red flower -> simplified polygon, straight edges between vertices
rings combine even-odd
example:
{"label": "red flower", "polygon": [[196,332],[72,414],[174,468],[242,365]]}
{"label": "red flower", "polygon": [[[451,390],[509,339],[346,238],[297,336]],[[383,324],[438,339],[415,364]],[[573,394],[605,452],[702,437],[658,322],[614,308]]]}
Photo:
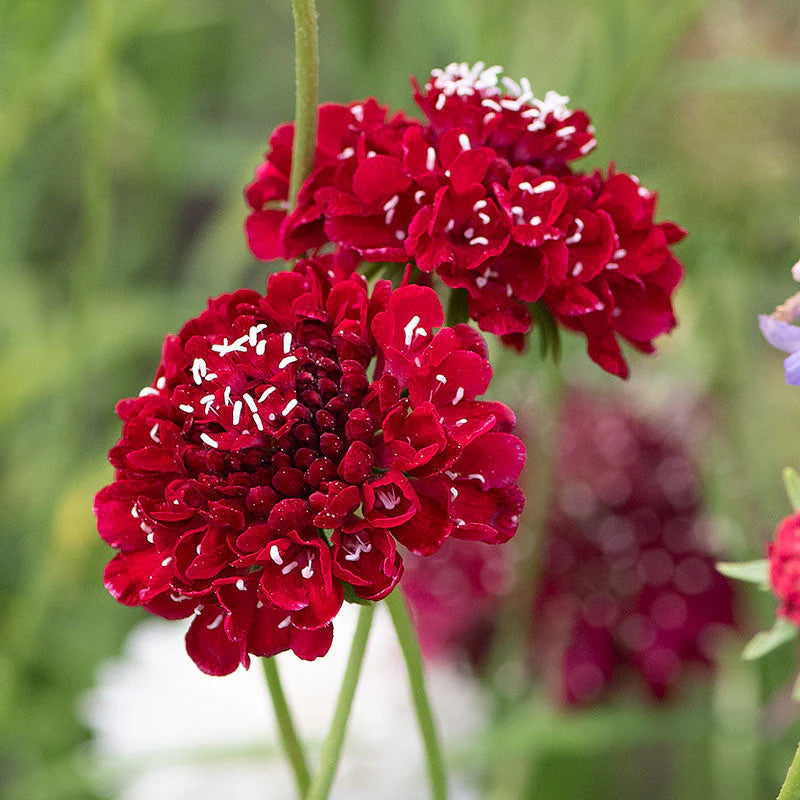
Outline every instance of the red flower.
{"label": "red flower", "polygon": [[671,298],[683,272],[669,248],[686,234],[677,225],[653,222],[656,197],[631,176],[610,169],[608,177],[572,171],[571,162],[592,150],[596,141],[587,114],[566,108],[567,98],[549,91],[541,101],[534,97],[527,81],[500,80],[500,68],[454,64],[434,71],[423,91],[414,81],[416,100],[430,121],[426,125],[399,115],[391,119],[373,99],[348,106],[322,105],[315,169],[301,189],[297,207],[287,218],[285,204],[291,156],[291,126],[282,126],[272,135],[270,152],[246,194],[253,211],[246,224],[251,249],[260,258],[297,256],[332,244],[356,269],[359,261],[413,263],[424,273],[435,273],[450,289],[467,291],[469,313],[482,330],[504,337],[504,342],[521,350],[531,326],[530,304],[538,301],[561,325],[586,335],[589,356],[607,371],[626,378],[629,369],[619,346],[619,337],[645,353],[654,351],[653,340],[676,325]]}
{"label": "red flower", "polygon": [[266,296],[245,289],[210,301],[207,310],[165,341],[162,360],[153,385],[118,405],[124,433],[108,457],[117,471],[115,481],[98,493],[95,505],[100,535],[119,552],[105,570],[105,585],[118,601],[173,619],[195,616],[187,636],[187,651],[204,672],[224,675],[249,662],[249,654],[268,656],[287,649],[308,660],[326,653],[347,585],[361,598],[378,601],[392,591],[404,568],[397,542],[418,554],[433,554],[448,536],[500,543],[515,533],[523,501],[515,482],[524,461],[523,443],[509,432],[515,420],[506,406],[475,399],[487,389],[491,373],[482,339],[468,327],[442,328],[443,312],[433,289],[405,285],[392,292],[389,282],[378,282],[371,297],[359,275],[333,281],[341,267],[328,255],[270,277]]}
{"label": "red flower", "polygon": [[776,530],[775,539],[768,547],[771,586],[779,601],[778,615],[786,618],[800,626],[800,512],[785,518]]}

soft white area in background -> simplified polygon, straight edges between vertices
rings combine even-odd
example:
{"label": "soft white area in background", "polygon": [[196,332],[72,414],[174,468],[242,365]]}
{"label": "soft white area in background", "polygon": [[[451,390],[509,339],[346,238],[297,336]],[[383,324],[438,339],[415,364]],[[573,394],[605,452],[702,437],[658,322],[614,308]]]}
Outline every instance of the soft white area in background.
{"label": "soft white area in background", "polygon": [[[249,669],[220,679],[202,674],[185,654],[183,642],[185,623],[154,620],[141,624],[130,636],[122,656],[102,667],[95,688],[84,697],[82,712],[94,734],[93,751],[104,790],[119,800],[232,800],[242,797],[281,800],[296,797],[292,777],[280,754],[186,759],[188,751],[277,746],[276,728],[270,700],[258,658]],[[337,800],[390,798],[424,800],[429,796],[423,750],[410,697],[405,667],[387,611],[377,608],[338,774],[331,797]],[[335,621],[334,643],[329,654],[315,662],[303,662],[288,652],[278,657],[280,674],[301,735],[307,743],[319,744],[327,733],[355,627],[357,609],[346,604]],[[486,723],[486,705],[476,682],[444,664],[428,666],[429,689],[445,747],[466,739]],[[450,775],[453,800],[468,800],[481,796],[471,776]]]}

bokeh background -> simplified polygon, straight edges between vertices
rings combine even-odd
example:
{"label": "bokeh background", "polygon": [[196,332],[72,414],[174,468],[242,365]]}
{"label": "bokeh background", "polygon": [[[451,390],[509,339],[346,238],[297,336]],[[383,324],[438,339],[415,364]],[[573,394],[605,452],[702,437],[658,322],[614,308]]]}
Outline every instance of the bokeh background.
{"label": "bokeh background", "polygon": [[[116,605],[102,588],[101,573],[110,553],[96,536],[91,509],[92,494],[112,476],[104,455],[120,431],[112,406],[151,380],[164,334],[198,312],[206,298],[243,285],[263,288],[267,267],[249,256],[241,228],[246,212],[242,196],[274,125],[293,116],[292,20],[289,0],[38,0],[0,0],[0,768],[0,796],[23,800],[103,797],[93,780],[85,744],[92,738],[77,708],[103,661],[118,655],[127,633],[144,615]],[[537,413],[529,417],[546,435],[561,381],[678,419],[699,397],[707,422],[694,445],[703,480],[703,496],[730,559],[760,558],[776,522],[789,511],[779,475],[783,465],[800,466],[800,391],[783,385],[781,357],[760,338],[755,320],[795,290],[788,271],[800,254],[800,9],[794,0],[470,0],[320,0],[321,99],[345,102],[368,95],[413,112],[408,77],[457,60],[504,64],[508,75],[529,77],[538,97],[555,88],[591,113],[600,145],[585,165],[616,164],[660,192],[659,219],[674,219],[691,232],[678,251],[687,271],[676,301],[681,327],[663,342],[656,359],[631,354],[632,380],[623,384],[588,361],[580,341],[568,334],[559,374],[535,352],[498,360],[496,394]],[[470,752],[483,768],[486,797],[760,799],[775,796],[800,734],[800,709],[788,696],[798,662],[792,644],[753,664],[740,661],[741,642],[773,618],[771,596],[746,587],[739,592],[741,636],[725,639],[714,679],[686,687],[664,706],[621,697],[585,712],[562,712],[531,694],[540,713],[498,713]],[[535,498],[537,477],[548,456],[544,445],[533,450],[529,475]],[[503,793],[493,775],[525,774]]]}

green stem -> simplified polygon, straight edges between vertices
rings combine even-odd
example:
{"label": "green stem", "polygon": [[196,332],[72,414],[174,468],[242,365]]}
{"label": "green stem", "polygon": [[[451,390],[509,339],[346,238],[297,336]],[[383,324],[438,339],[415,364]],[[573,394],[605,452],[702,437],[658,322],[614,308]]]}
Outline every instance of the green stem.
{"label": "green stem", "polygon": [[281,683],[277,665],[275,658],[262,658],[262,665],[271,697],[279,730],[281,744],[290,762],[294,773],[298,791],[300,797],[305,797],[310,783],[310,776],[303,747],[297,734]]}
{"label": "green stem", "polygon": [[412,696],[425,748],[432,800],[447,800],[447,783],[442,754],[437,735],[436,726],[426,688],[423,662],[417,638],[405,600],[400,591],[396,589],[384,600],[389,610],[406,664]]}
{"label": "green stem", "polygon": [[369,633],[376,605],[371,603],[360,607],[358,621],[338,699],[330,729],[321,751],[319,767],[304,800],[327,800],[338,765],[351,708],[357,685],[366,648]]}
{"label": "green stem", "polygon": [[465,323],[469,320],[468,297],[468,292],[464,289],[452,289],[450,295],[446,312],[446,320],[445,324],[450,327],[461,323]]}
{"label": "green stem", "polygon": [[312,170],[317,136],[317,122],[319,66],[317,13],[314,0],[292,0],[295,29],[295,47],[296,101],[295,128],[289,192],[289,204],[294,206],[300,188]]}
{"label": "green stem", "polygon": [[790,766],[784,783],[778,796],[778,800],[798,800],[800,797],[800,745],[797,750]]}

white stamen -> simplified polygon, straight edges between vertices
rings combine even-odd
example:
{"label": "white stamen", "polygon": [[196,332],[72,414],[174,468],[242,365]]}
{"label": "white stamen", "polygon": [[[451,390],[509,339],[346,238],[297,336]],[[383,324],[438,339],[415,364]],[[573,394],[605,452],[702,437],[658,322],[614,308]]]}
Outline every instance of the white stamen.
{"label": "white stamen", "polygon": [[468,135],[464,133],[460,133],[458,137],[458,141],[463,151],[470,150],[471,148],[471,144]]}
{"label": "white stamen", "polygon": [[399,241],[403,241],[406,237],[406,233],[402,230],[396,230],[395,232],[395,236]]}
{"label": "white stamen", "polygon": [[536,186],[532,188],[532,192],[535,194],[545,193],[556,189],[556,183],[551,180],[547,180]]}
{"label": "white stamen", "polygon": [[180,410],[184,411],[186,413],[191,413],[195,412],[193,406],[186,404],[181,404],[178,406]]}
{"label": "white stamen", "polygon": [[454,406],[458,404],[463,398],[465,394],[464,389],[465,388],[458,386],[452,404]]}
{"label": "white stamen", "polygon": [[528,181],[524,181],[519,184],[519,189],[524,192],[531,193],[533,192],[533,188],[532,184]]}
{"label": "white stamen", "polygon": [[376,495],[385,509],[392,510],[400,503],[401,498],[396,496],[393,491],[386,491],[376,490]]}
{"label": "white stamen", "polygon": [[475,280],[477,286],[482,289],[483,288],[487,285],[488,281],[486,277],[482,276],[478,276]]}
{"label": "white stamen", "polygon": [[435,105],[436,110],[441,110],[444,106],[446,101],[446,97],[444,92],[437,97]]}
{"label": "white stamen", "polygon": [[172,557],[168,555],[160,564],[164,567],[168,566],[171,562],[172,561]]}
{"label": "white stamen", "polygon": [[235,587],[236,585],[237,590],[241,591],[245,591],[246,589],[245,583],[244,579],[240,578],[236,581]]}
{"label": "white stamen", "polygon": [[351,107],[350,111],[354,117],[358,122],[363,122],[364,116],[363,109],[362,105],[358,104]]}
{"label": "white stamen", "polygon": [[447,382],[447,378],[442,374],[438,374],[435,376],[436,380],[442,384],[446,384]]}
{"label": "white stamen", "polygon": [[206,376],[207,372],[207,366],[205,360],[201,358],[195,358],[191,369],[193,376],[194,383],[198,385],[202,384],[202,378]]}
{"label": "white stamen", "polygon": [[480,236],[470,239],[469,244],[472,245],[489,245],[489,240],[485,237]]}
{"label": "white stamen", "polygon": [[224,403],[226,406],[230,405],[231,399],[230,395],[231,395],[231,386],[226,386],[223,397],[224,397]]}
{"label": "white stamen", "polygon": [[205,433],[201,433],[200,438],[204,443],[214,448],[218,448],[219,446],[218,442],[211,437],[207,433],[203,432]]}
{"label": "white stamen", "polygon": [[450,486],[450,493],[454,501],[458,496],[458,491],[454,486]]}
{"label": "white stamen", "polygon": [[219,627],[223,620],[224,614],[219,614],[211,624],[207,625],[207,630],[213,630]]}
{"label": "white stamen", "polygon": [[624,258],[627,256],[627,250],[623,248],[619,248],[614,254],[613,257],[616,261],[617,260]]}
{"label": "white stamen", "polygon": [[425,190],[419,190],[415,192],[414,196],[414,200],[416,204],[421,204],[422,199],[425,195],[426,194]]}
{"label": "white stamen", "polygon": [[159,434],[159,423],[155,423],[151,429],[149,433],[150,437],[155,443],[160,444],[161,440]]}
{"label": "white stamen", "polygon": [[270,386],[265,390],[259,398],[257,402],[261,403],[267,398],[274,392],[276,391],[276,387]]}
{"label": "white stamen", "polygon": [[284,566],[281,572],[284,575],[288,574],[298,566],[298,562],[295,560]]}
{"label": "white stamen", "polygon": [[475,232],[473,228],[471,227],[464,230],[463,235],[465,239],[470,239],[474,236]]}
{"label": "white stamen", "polygon": [[399,202],[399,195],[395,194],[383,205],[383,210],[388,211],[395,208]]}
{"label": "white stamen", "polygon": [[296,356],[291,355],[285,357],[279,362],[278,366],[279,370],[284,368],[290,364],[295,362],[298,360]]}
{"label": "white stamen", "polygon": [[238,426],[241,416],[242,406],[242,402],[239,400],[237,400],[234,405],[232,417],[232,422],[234,426]]}
{"label": "white stamen", "polygon": [[426,169],[431,172],[435,166],[436,155],[434,147],[428,147],[427,151],[426,160]]}
{"label": "white stamen", "polygon": [[453,219],[449,220],[445,227],[445,232],[449,233],[450,232],[452,231],[455,226],[455,221],[456,220]]}
{"label": "white stamen", "polygon": [[283,341],[283,350],[285,354],[289,353],[292,343],[292,336],[291,332],[284,332]]}
{"label": "white stamen", "polygon": [[455,427],[459,427],[462,426],[468,422],[467,418],[463,418],[458,420],[455,422]]}
{"label": "white stamen", "polygon": [[338,160],[345,160],[353,156],[355,152],[354,148],[350,147],[346,147],[338,156]]}
{"label": "white stamen", "polygon": [[156,387],[159,391],[160,390],[164,389],[166,385],[166,379],[163,375],[157,379],[156,383]]}
{"label": "white stamen", "polygon": [[560,138],[566,138],[573,135],[578,130],[573,126],[566,126],[559,129],[555,132],[555,135]]}
{"label": "white stamen", "polygon": [[133,518],[138,519],[139,515],[138,510],[136,505],[133,505],[131,509],[131,515]]}
{"label": "white stamen", "polygon": [[412,343],[415,330],[420,321],[420,316],[414,315],[404,328],[404,336],[405,344],[408,348]]}
{"label": "white stamen", "polygon": [[258,408],[256,404],[254,399],[251,394],[247,392],[243,394],[243,399],[253,413],[258,412]]}
{"label": "white stamen", "polygon": [[584,266],[581,262],[577,262],[574,267],[572,271],[572,275],[577,277],[583,272]]}
{"label": "white stamen", "polygon": [[265,353],[267,341],[262,339],[263,340],[259,340],[256,346],[255,351],[258,356],[263,356]]}
{"label": "white stamen", "polygon": [[264,426],[259,414],[257,412],[252,414],[252,417],[255,424],[259,431],[264,431]]}
{"label": "white stamen", "polygon": [[298,400],[293,398],[289,401],[281,412],[283,416],[287,416],[298,404]]}
{"label": "white stamen", "polygon": [[314,576],[314,572],[310,556],[308,563],[301,571],[302,578],[309,579]]}
{"label": "white stamen", "polygon": [[277,565],[282,565],[283,561],[279,552],[277,545],[273,544],[270,548],[269,553],[271,560]]}
{"label": "white stamen", "polygon": [[473,479],[478,480],[481,484],[485,483],[485,478],[482,474],[476,473],[472,474],[465,476],[469,479]]}
{"label": "white stamen", "polygon": [[139,393],[139,397],[154,395],[158,395],[159,393],[157,390],[150,386],[146,386],[141,389]]}
{"label": "white stamen", "polygon": [[260,323],[250,327],[248,335],[249,341],[250,346],[255,346],[257,342],[257,335],[263,330],[267,328],[266,323]]}
{"label": "white stamen", "polygon": [[484,225],[489,224],[491,220],[491,218],[488,214],[481,212],[478,215]]}

